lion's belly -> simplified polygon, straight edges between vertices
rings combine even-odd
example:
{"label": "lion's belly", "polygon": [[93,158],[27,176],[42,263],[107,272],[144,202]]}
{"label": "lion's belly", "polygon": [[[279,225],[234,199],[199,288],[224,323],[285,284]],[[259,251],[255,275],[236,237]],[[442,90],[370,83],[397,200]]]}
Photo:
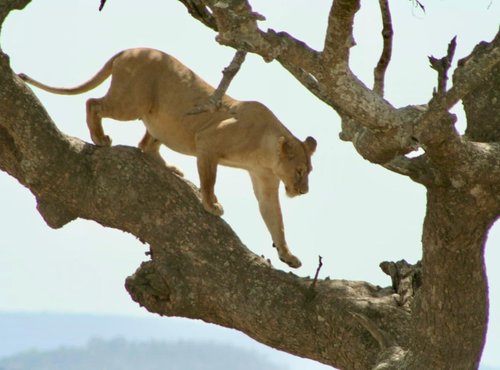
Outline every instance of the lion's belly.
{"label": "lion's belly", "polygon": [[163,119],[161,120],[149,117],[151,118],[142,119],[149,133],[155,138],[172,150],[187,155],[195,155],[195,143],[193,130],[184,122],[173,119]]}
{"label": "lion's belly", "polygon": [[247,162],[243,160],[232,158],[231,159],[221,158],[218,163],[224,166],[236,168],[240,168],[242,169],[249,170],[248,166],[249,167]]}

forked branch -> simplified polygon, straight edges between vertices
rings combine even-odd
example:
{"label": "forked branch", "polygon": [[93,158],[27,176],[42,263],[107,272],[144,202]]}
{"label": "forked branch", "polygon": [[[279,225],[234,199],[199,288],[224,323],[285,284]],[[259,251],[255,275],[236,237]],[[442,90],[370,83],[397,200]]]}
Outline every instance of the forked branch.
{"label": "forked branch", "polygon": [[439,59],[432,56],[428,57],[432,68],[438,72],[438,84],[437,91],[435,89],[433,93],[435,96],[436,94],[443,95],[446,91],[446,87],[448,79],[448,71],[451,66],[453,59],[456,47],[456,35],[450,42],[448,46],[447,55]]}
{"label": "forked branch", "polygon": [[[429,102],[427,111],[420,118],[416,123],[415,135],[421,143],[426,145],[426,152],[430,155],[429,146],[435,143],[439,152],[442,150],[441,143],[446,143],[447,147],[447,153],[445,158],[457,158],[457,165],[463,165],[463,161],[456,156],[459,150],[463,148],[463,142],[460,140],[459,135],[453,128],[453,121],[446,125],[439,123],[445,120],[452,120],[449,114],[448,110],[456,104],[460,100],[479,86],[494,67],[500,64],[500,33],[499,31],[491,42],[481,42],[480,47],[476,47],[469,56],[465,58],[466,62],[459,64],[453,74],[453,86],[445,92],[442,82],[441,87]],[[446,168],[450,169],[450,163],[446,160]],[[448,54],[454,46],[450,43]],[[435,163],[437,158],[433,158]]]}

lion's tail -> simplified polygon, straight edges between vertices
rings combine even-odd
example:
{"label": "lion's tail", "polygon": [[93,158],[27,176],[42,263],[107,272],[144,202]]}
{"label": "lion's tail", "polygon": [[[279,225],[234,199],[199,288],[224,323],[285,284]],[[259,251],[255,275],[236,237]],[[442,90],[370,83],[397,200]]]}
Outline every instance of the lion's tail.
{"label": "lion's tail", "polygon": [[93,76],[90,80],[78,86],[70,88],[63,88],[53,87],[49,86],[37,81],[22,73],[18,75],[22,80],[28,83],[41,89],[52,93],[66,95],[75,95],[83,93],[91,90],[98,86],[102,83],[111,75],[112,71],[113,63],[117,57],[123,54],[120,52],[114,56],[109,60],[106,63],[97,74]]}

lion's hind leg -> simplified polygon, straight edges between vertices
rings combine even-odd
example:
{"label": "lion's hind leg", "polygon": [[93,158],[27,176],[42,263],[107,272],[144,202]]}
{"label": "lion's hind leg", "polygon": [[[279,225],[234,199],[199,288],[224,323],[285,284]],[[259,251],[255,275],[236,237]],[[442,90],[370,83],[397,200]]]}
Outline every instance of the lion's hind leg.
{"label": "lion's hind leg", "polygon": [[110,118],[122,121],[128,121],[136,119],[140,117],[141,111],[138,109],[134,109],[133,101],[125,102],[121,100],[122,95],[115,93],[114,94],[111,89],[103,98],[94,98],[88,99],[86,103],[87,123],[90,133],[92,141],[97,145],[102,146],[111,146],[111,140],[109,136],[105,135],[102,124],[102,118]]}
{"label": "lion's hind leg", "polygon": [[163,164],[177,175],[183,177],[183,173],[177,167],[173,166],[167,164],[161,156],[159,151],[161,144],[161,142],[149,134],[147,130],[144,136],[139,143],[138,146],[144,153],[150,156]]}
{"label": "lion's hind leg", "polygon": [[109,136],[105,135],[102,125],[103,111],[103,98],[97,99],[92,98],[86,101],[86,105],[87,123],[90,133],[91,138],[94,143],[99,146],[111,146],[111,140]]}
{"label": "lion's hind leg", "polygon": [[217,161],[208,153],[199,151],[197,154],[197,164],[200,181],[200,186],[202,201],[205,210],[215,215],[220,216],[224,213],[223,208],[219,202],[214,192],[217,168]]}

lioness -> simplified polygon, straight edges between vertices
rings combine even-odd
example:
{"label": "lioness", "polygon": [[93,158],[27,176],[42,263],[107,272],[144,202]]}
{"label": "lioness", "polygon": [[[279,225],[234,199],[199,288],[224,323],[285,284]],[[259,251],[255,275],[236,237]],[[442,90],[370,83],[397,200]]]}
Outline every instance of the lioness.
{"label": "lioness", "polygon": [[48,92],[70,95],[84,93],[98,86],[112,74],[110,89],[105,96],[99,99],[89,99],[86,104],[88,126],[92,140],[98,146],[111,146],[111,140],[103,131],[101,120],[106,117],[124,121],[140,119],[145,123],[146,133],[138,145],[141,150],[161,160],[159,149],[161,143],[178,152],[197,157],[197,161],[203,206],[207,211],[216,215],[223,215],[223,209],[214,193],[217,164],[246,169],[250,174],[254,191],[258,201],[261,214],[270,233],[281,260],[294,268],[301,267],[301,261],[289,251],[285,238],[278,191],[280,179],[284,183],[287,195],[292,196],[308,193],[308,175],[311,171],[311,157],[316,148],[316,140],[309,136],[303,143],[295,138],[270,110],[260,103],[249,101],[237,101],[226,95],[221,103],[230,109],[194,114],[187,114],[195,107],[206,103],[214,91],[212,87],[175,58],[157,50],[138,48],[123,51],[112,57],[96,75],[87,82],[75,88],[57,88],[48,86],[34,80],[23,74],[18,75],[25,81]]}

